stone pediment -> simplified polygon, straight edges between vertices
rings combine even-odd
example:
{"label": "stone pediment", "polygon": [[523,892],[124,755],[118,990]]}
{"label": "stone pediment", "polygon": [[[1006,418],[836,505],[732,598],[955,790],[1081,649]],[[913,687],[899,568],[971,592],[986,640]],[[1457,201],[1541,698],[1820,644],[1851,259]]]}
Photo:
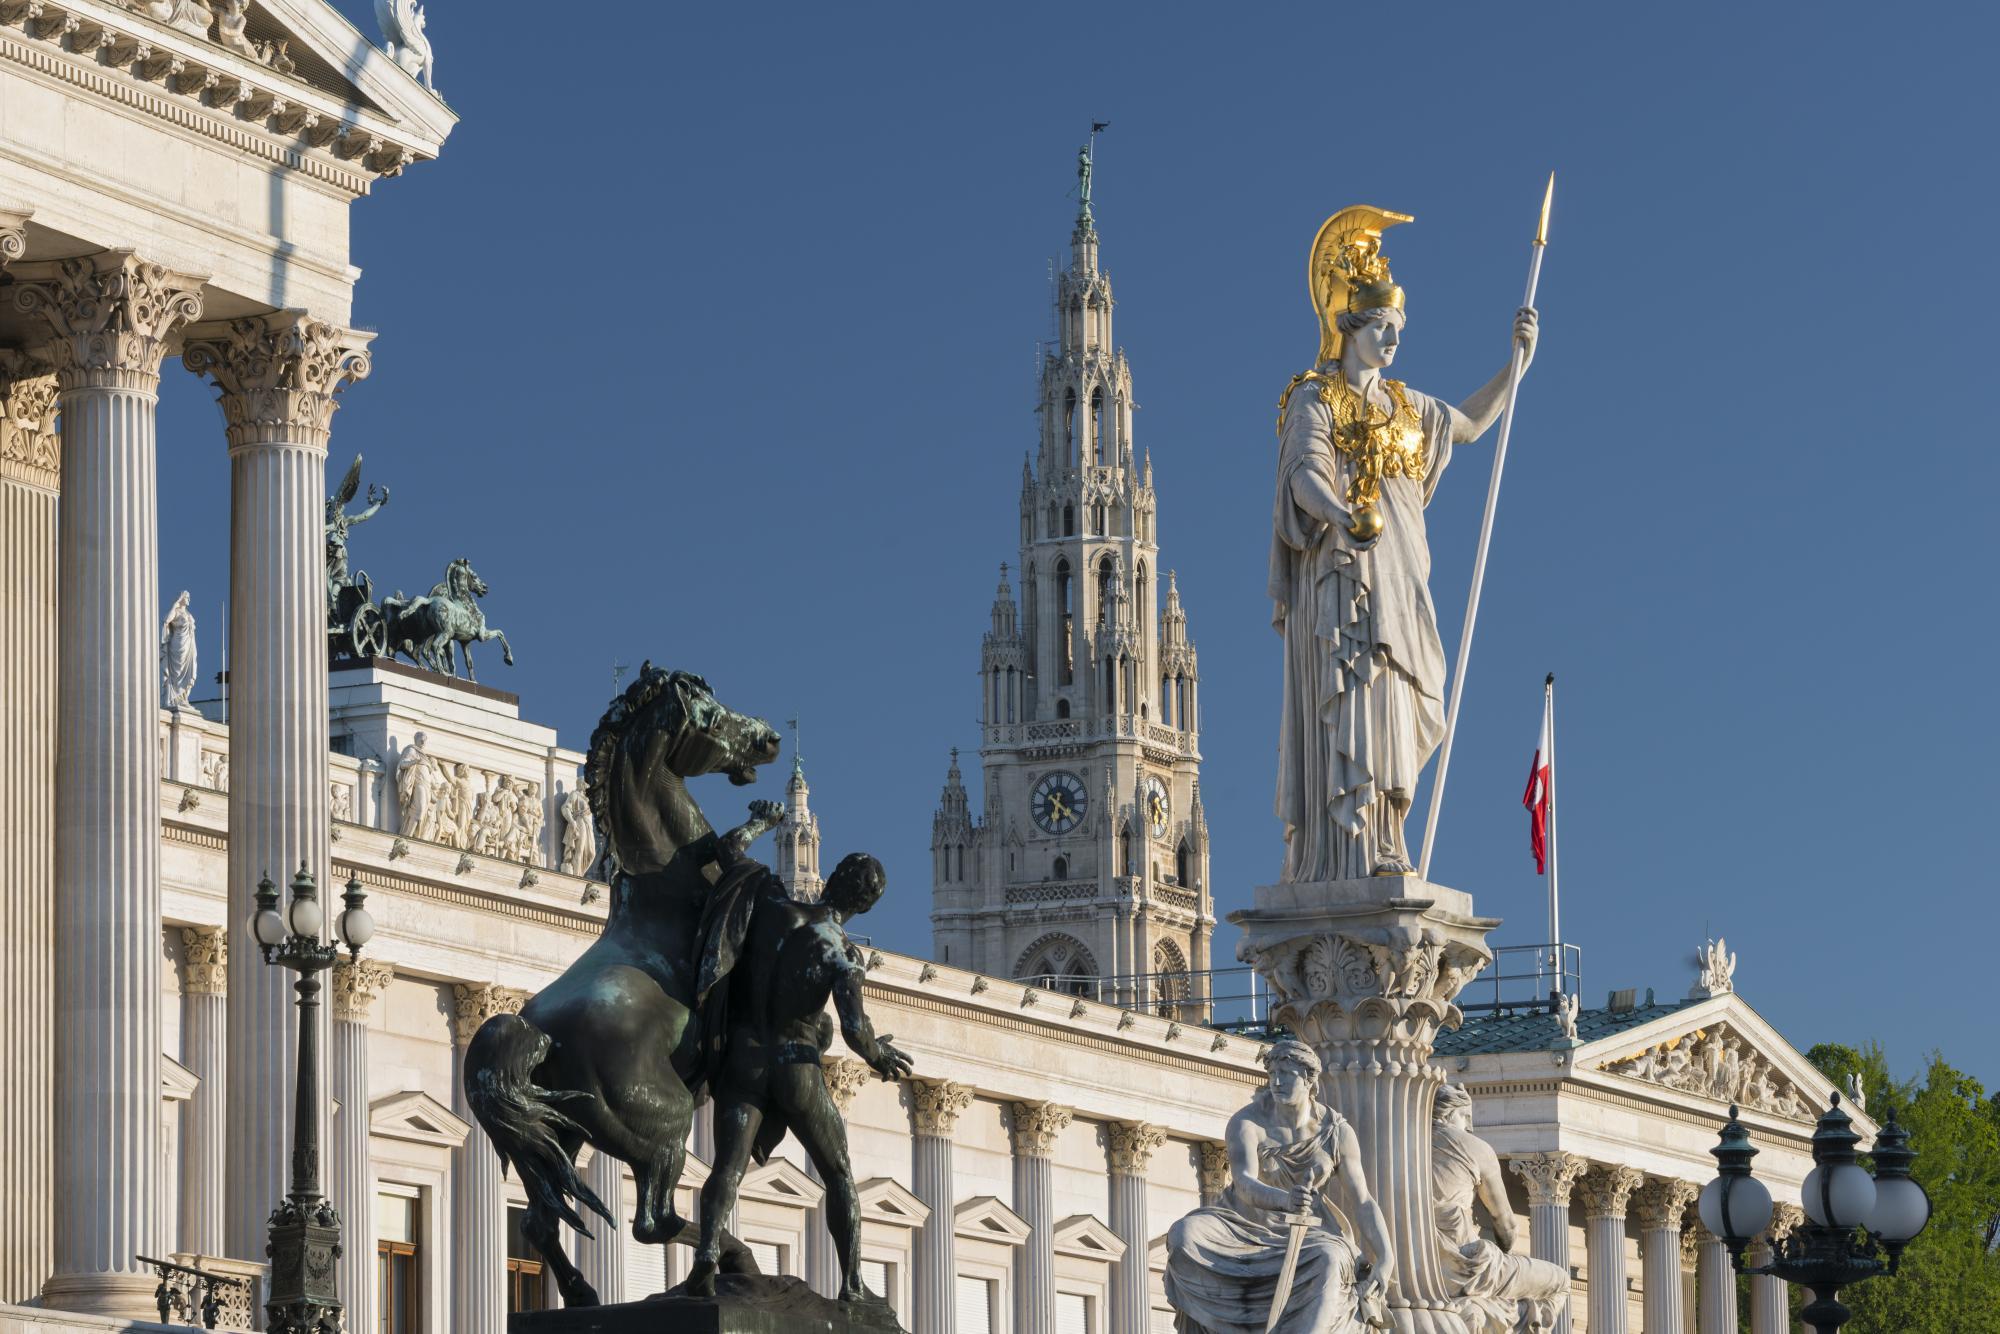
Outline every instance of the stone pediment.
{"label": "stone pediment", "polygon": [[1025,1243],[1033,1231],[1029,1225],[995,1197],[990,1195],[975,1197],[960,1203],[954,1211],[954,1229],[956,1236],[969,1240],[986,1241],[1010,1247],[1017,1247]]}
{"label": "stone pediment", "polygon": [[857,1190],[862,1220],[907,1229],[920,1228],[930,1215],[931,1209],[907,1189],[889,1177],[875,1177],[859,1183]]}
{"label": "stone pediment", "polygon": [[1579,1066],[1799,1122],[1813,1122],[1826,1105],[1831,1086],[1787,1042],[1732,995],[1722,995],[1597,1043],[1579,1054]]}
{"label": "stone pediment", "polygon": [[398,174],[409,164],[437,156],[457,117],[323,0],[256,0],[241,14],[242,26],[225,28],[204,0],[0,0],[0,56],[67,85],[70,97],[112,103],[129,115],[155,119],[360,194],[373,178]]}
{"label": "stone pediment", "polygon": [[469,1124],[436,1099],[421,1091],[412,1090],[384,1095],[370,1103],[370,1135],[445,1148],[456,1148],[462,1145],[471,1128]]}
{"label": "stone pediment", "polygon": [[817,1207],[824,1195],[824,1187],[789,1159],[774,1157],[768,1163],[746,1173],[738,1193],[741,1199],[808,1209]]}
{"label": "stone pediment", "polygon": [[189,1101],[201,1083],[200,1078],[172,1057],[161,1056],[161,1094],[165,1100],[179,1102]]}
{"label": "stone pediment", "polygon": [[1122,1258],[1126,1245],[1111,1229],[1091,1215],[1073,1215],[1057,1223],[1053,1233],[1053,1247],[1058,1254],[1108,1262]]}

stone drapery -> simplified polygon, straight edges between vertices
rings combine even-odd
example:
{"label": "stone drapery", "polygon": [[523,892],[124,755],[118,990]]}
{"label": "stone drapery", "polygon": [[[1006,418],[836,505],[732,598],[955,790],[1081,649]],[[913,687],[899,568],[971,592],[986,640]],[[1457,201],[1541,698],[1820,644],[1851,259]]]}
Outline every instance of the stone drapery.
{"label": "stone drapery", "polygon": [[1586,1327],[1589,1334],[1627,1334],[1627,1267],[1625,1241],[1626,1215],[1631,1196],[1644,1180],[1643,1174],[1629,1167],[1596,1165],[1575,1184],[1583,1200],[1586,1216],[1588,1307]]}
{"label": "stone drapery", "polygon": [[914,1334],[955,1334],[955,1231],[952,1138],[960,1115],[972,1104],[973,1091],[952,1081],[906,1080],[914,1132],[912,1190],[930,1212],[918,1234],[913,1278]]}
{"label": "stone drapery", "polygon": [[162,1171],[159,1105],[161,987],[157,671],[158,568],[155,423],[159,369],[169,344],[200,312],[202,279],[169,271],[126,250],[14,268],[16,308],[42,318],[57,376],[63,436],[59,509],[57,643],[67,646],[56,682],[57,757],[54,796],[54,1272],[43,1292],[50,1306],[141,1319],[153,1312],[153,1281],[134,1257],[160,1254]]}
{"label": "stone drapery", "polygon": [[[1530,1255],[1555,1264],[1568,1274],[1571,1268],[1569,1215],[1573,1188],[1588,1169],[1589,1161],[1577,1155],[1558,1151],[1510,1159],[1509,1169],[1527,1185],[1530,1208]],[[1573,1323],[1567,1303],[1558,1313],[1555,1334],[1569,1334]]]}
{"label": "stone drapery", "polygon": [[329,1197],[344,1224],[344,1246],[337,1273],[337,1289],[347,1307],[349,1329],[359,1334],[372,1329],[375,1321],[377,1264],[374,1231],[374,1183],[370,1163],[369,1013],[373,1002],[385,991],[394,976],[390,967],[368,959],[337,962],[330,974],[332,1039],[331,1062],[331,1095],[339,1107],[333,1126]]}
{"label": "stone drapery", "polygon": [[[267,874],[281,885],[302,865],[322,885],[322,899],[331,899],[327,653],[324,536],[324,462],[336,390],[369,373],[368,336],[289,311],[233,321],[189,339],[183,365],[218,386],[231,468],[230,605],[242,610],[230,619],[229,921],[248,920],[258,881]],[[298,1054],[290,973],[276,968],[251,970],[229,993],[229,1131],[234,1155],[226,1226],[231,1255],[262,1254],[266,1214],[287,1187],[292,1124],[268,1113],[286,1102]]]}
{"label": "stone drapery", "polygon": [[1700,1190],[1695,1184],[1671,1179],[1649,1180],[1634,1193],[1631,1203],[1640,1224],[1644,1329],[1682,1331],[1686,1320],[1682,1275],[1682,1239],[1684,1219]]}
{"label": "stone drapery", "polygon": [[469,1108],[464,1091],[464,1058],[468,1044],[486,1019],[501,1013],[518,1013],[529,997],[525,992],[490,984],[456,984],[453,989],[453,1110],[472,1127],[463,1143],[454,1153],[452,1173],[452,1232],[454,1248],[453,1334],[504,1334],[507,1315],[505,1267],[506,1213],[501,1164],[491,1142]]}

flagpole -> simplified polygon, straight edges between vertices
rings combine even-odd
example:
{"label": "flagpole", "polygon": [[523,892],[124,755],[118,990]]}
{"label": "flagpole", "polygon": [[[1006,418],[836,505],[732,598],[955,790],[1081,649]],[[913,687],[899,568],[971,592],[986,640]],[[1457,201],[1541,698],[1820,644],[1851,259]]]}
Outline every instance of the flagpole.
{"label": "flagpole", "polygon": [[[1467,608],[1453,676],[1437,774],[1428,809],[1419,872],[1420,878],[1428,878],[1471,646],[1520,380],[1525,369],[1526,347],[1517,341],[1513,350],[1505,401],[1484,509]],[[1550,174],[1533,247],[1523,306],[1534,305],[1545,247],[1554,181],[1554,172]]]}
{"label": "flagpole", "polygon": [[1555,747],[1555,718],[1553,700],[1554,673],[1549,673],[1545,681],[1545,708],[1548,720],[1549,742],[1547,792],[1548,810],[1547,831],[1550,931],[1555,967],[1555,994],[1560,998],[1564,989],[1564,960],[1560,922],[1557,826]]}

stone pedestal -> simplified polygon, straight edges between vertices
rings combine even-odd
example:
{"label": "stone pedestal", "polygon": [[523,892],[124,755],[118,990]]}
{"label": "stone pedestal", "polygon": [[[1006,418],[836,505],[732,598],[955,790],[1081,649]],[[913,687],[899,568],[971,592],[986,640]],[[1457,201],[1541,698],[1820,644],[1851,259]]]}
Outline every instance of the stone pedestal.
{"label": "stone pedestal", "polygon": [[1492,958],[1483,941],[1499,920],[1474,916],[1470,895],[1409,876],[1258,887],[1251,908],[1229,916],[1246,933],[1237,953],[1263,977],[1274,993],[1272,1017],[1314,1048],[1322,1063],[1322,1094],[1356,1130],[1368,1186],[1384,1212],[1396,1259],[1390,1318],[1399,1334],[1465,1334],[1465,1324],[1453,1308],[1439,1267],[1431,1181],[1431,1127],[1434,1095],[1444,1075],[1429,1063],[1436,1031],[1461,1019],[1453,998]]}
{"label": "stone pedestal", "polygon": [[723,1275],[718,1278],[718,1295],[711,1299],[679,1297],[670,1293],[639,1302],[512,1315],[507,1322],[507,1334],[904,1334],[887,1302],[876,1299],[846,1304],[825,1299],[796,1277],[752,1277]]}

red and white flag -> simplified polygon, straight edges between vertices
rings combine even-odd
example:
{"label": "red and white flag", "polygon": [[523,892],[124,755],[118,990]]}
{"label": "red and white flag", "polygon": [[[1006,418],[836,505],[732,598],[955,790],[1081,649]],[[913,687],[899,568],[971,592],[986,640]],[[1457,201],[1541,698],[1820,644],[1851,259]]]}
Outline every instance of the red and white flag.
{"label": "red and white flag", "polygon": [[1553,745],[1552,698],[1545,693],[1545,709],[1538,743],[1522,801],[1530,815],[1532,848],[1538,874],[1547,874],[1549,819],[1551,799]]}

